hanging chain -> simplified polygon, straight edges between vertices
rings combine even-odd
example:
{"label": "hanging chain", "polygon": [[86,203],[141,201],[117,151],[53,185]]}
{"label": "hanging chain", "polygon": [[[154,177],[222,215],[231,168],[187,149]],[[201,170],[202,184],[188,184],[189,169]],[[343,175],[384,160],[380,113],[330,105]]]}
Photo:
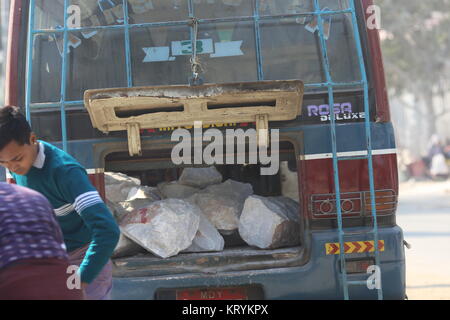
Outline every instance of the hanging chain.
{"label": "hanging chain", "polygon": [[191,17],[191,23],[190,23],[193,29],[193,38],[192,51],[192,55],[190,59],[192,75],[192,77],[190,80],[191,85],[201,85],[203,81],[201,79],[199,75],[201,70],[201,66],[199,60],[197,56],[197,49],[198,27],[198,19],[195,17]]}

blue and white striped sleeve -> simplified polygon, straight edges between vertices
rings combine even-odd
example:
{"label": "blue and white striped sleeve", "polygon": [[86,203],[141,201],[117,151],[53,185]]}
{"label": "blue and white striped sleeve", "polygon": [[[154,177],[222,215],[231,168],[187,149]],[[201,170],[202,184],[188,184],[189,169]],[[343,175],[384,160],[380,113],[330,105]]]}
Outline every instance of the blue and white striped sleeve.
{"label": "blue and white striped sleeve", "polygon": [[74,209],[80,214],[87,208],[96,204],[103,203],[103,201],[100,196],[98,192],[99,191],[90,191],[83,193],[76,198],[75,197],[74,205]]}
{"label": "blue and white striped sleeve", "polygon": [[80,216],[90,231],[92,240],[79,270],[82,282],[90,283],[94,280],[109,260],[117,244],[120,234],[119,228],[113,216],[103,201],[98,192],[91,183],[85,170],[81,167],[75,166],[60,168],[56,178],[57,184],[60,192],[68,203],[72,203],[75,210]]}

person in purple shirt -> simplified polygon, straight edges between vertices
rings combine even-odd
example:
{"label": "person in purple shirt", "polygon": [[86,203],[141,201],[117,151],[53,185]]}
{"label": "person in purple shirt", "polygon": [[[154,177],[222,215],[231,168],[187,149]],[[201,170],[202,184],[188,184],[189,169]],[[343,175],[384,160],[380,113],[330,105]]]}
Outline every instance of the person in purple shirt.
{"label": "person in purple shirt", "polygon": [[47,199],[39,193],[30,189],[6,183],[0,182],[0,300],[74,300],[83,299],[83,291],[70,284],[69,261],[65,247],[61,230],[54,216],[53,210]]}

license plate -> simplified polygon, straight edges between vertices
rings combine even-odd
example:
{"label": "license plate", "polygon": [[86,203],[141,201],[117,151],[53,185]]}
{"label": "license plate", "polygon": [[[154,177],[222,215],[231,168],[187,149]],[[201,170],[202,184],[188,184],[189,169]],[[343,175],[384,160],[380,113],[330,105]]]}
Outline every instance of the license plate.
{"label": "license plate", "polygon": [[246,288],[232,287],[226,288],[214,288],[192,289],[185,289],[176,291],[176,299],[179,300],[247,300],[248,296]]}

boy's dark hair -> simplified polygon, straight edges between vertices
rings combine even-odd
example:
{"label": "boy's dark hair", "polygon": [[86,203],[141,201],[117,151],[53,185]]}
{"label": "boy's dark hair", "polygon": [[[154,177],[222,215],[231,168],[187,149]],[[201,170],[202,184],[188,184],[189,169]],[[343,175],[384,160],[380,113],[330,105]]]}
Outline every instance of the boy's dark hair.
{"label": "boy's dark hair", "polygon": [[6,106],[0,109],[0,150],[1,150],[12,141],[16,141],[20,145],[29,144],[31,132],[31,128],[29,124],[26,119],[17,107],[13,106]]}

